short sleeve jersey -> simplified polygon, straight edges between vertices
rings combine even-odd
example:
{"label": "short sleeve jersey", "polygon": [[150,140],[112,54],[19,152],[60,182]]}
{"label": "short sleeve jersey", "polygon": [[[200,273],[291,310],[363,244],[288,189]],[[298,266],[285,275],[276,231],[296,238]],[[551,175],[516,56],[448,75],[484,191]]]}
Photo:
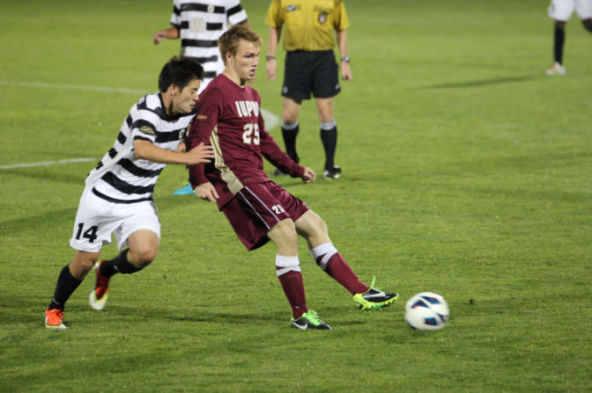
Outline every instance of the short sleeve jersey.
{"label": "short sleeve jersey", "polygon": [[175,151],[185,136],[190,124],[194,117],[194,113],[180,115],[171,117],[166,114],[160,93],[154,93],[141,98],[130,110],[128,115],[123,122],[113,146],[102,158],[96,167],[88,175],[86,183],[97,196],[110,201],[120,203],[132,203],[151,200],[158,177],[166,164],[135,157],[134,150],[134,140],[145,140],[160,148]]}
{"label": "short sleeve jersey", "polygon": [[229,24],[234,25],[247,21],[247,15],[239,0],[174,0],[173,12],[169,22],[179,30],[181,41],[182,55],[195,58],[204,66],[206,83],[224,70],[224,66],[217,45],[217,39],[228,29]]}
{"label": "short sleeve jersey", "polygon": [[266,24],[271,27],[278,28],[284,27],[283,49],[287,51],[301,50],[312,51],[331,50],[335,45],[334,31],[341,31],[350,27],[344,3],[340,0],[272,0],[266,15]]}
{"label": "short sleeve jersey", "polygon": [[191,127],[187,143],[189,149],[201,142],[213,145],[215,152],[214,163],[190,166],[190,179],[193,185],[198,185],[208,181],[212,183],[220,196],[218,206],[223,206],[246,185],[270,181],[264,170],[263,156],[285,168],[292,176],[301,176],[305,169],[292,161],[279,147],[266,130],[260,110],[260,97],[256,90],[248,86],[240,87],[222,73],[213,80],[200,97],[196,118]]}

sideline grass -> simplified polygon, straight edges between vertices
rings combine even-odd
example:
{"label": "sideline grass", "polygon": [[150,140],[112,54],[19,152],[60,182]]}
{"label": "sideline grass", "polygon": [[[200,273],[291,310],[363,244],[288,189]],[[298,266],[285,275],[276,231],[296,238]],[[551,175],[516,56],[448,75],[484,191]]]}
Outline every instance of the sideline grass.
{"label": "sideline grass", "polygon": [[[301,261],[310,306],[335,328],[331,333],[299,332],[289,328],[289,308],[274,273],[271,247],[247,254],[212,204],[170,194],[184,181],[184,168],[166,168],[155,193],[162,224],[162,248],[154,265],[131,277],[115,277],[109,305],[104,312],[93,312],[86,303],[93,279],[85,280],[65,309],[69,330],[55,333],[43,328],[43,311],[51,297],[59,269],[72,258],[67,243],[89,163],[0,170],[0,392],[419,392],[584,392],[592,390],[590,282],[592,278],[592,128],[591,124],[592,40],[574,18],[568,25],[565,57],[568,73],[564,78],[544,78],[543,71],[551,63],[552,26],[542,1],[348,1],[353,81],[345,84],[336,104],[340,134],[338,160],[346,175],[338,181],[303,185],[292,179],[281,182],[327,220],[334,242],[366,282],[376,274],[380,288],[400,290],[403,299],[387,311],[360,314],[345,291],[319,271],[301,245]],[[50,1],[0,2],[0,81],[87,85],[153,91],[160,66],[178,50],[178,41],[152,47],[152,32],[167,26],[172,4],[167,1]],[[3,85],[0,97],[0,165],[102,155],[109,148],[136,94]],[[424,289],[444,294],[453,314],[446,329],[432,333],[413,332],[403,321],[404,300]],[[322,155],[313,103],[305,103],[299,140],[301,160],[321,172]],[[279,83],[266,80],[262,64],[256,82],[266,109],[280,114]],[[263,20],[267,1],[245,0],[252,26],[267,38]],[[103,255],[112,256],[117,251],[109,245]]]}

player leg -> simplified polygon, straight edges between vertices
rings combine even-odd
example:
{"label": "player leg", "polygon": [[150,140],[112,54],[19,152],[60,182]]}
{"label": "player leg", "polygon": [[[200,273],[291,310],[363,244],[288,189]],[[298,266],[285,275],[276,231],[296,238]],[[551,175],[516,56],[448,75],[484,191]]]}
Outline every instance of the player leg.
{"label": "player leg", "polygon": [[551,68],[547,70],[547,75],[565,75],[566,70],[563,64],[563,51],[565,39],[565,32],[566,22],[559,21],[555,21],[554,28],[554,63]]}
{"label": "player leg", "polygon": [[66,327],[63,323],[64,316],[63,313],[67,301],[82,282],[84,278],[91,269],[98,258],[100,252],[87,252],[76,250],[73,260],[67,265],[63,267],[59,275],[53,297],[45,313],[45,325],[47,328],[60,329],[65,329]]}
{"label": "player leg", "polygon": [[554,20],[554,44],[553,48],[554,58],[554,63],[545,73],[550,76],[557,75],[565,75],[566,71],[565,67],[563,65],[563,51],[565,40],[565,30],[566,24],[575,9],[575,2],[558,0],[552,0],[548,10],[549,17]]}
{"label": "player leg", "polygon": [[307,240],[311,255],[317,264],[330,276],[344,287],[353,295],[353,299],[364,310],[378,309],[391,305],[398,297],[398,293],[394,293],[384,292],[363,283],[357,276],[343,257],[338,251],[332,243],[329,237],[326,224],[322,218],[312,211],[309,210],[295,221],[297,232]]}
{"label": "player leg", "polygon": [[294,222],[290,219],[284,219],[277,224],[268,232],[268,236],[276,247],[276,273],[286,296],[292,308],[292,316],[291,326],[302,330],[312,329],[325,330],[329,330],[332,328],[320,319],[315,311],[307,309],[304,286],[298,257],[297,242],[297,234],[295,229]]}
{"label": "player leg", "polygon": [[94,310],[101,310],[105,307],[109,293],[109,285],[111,277],[117,273],[126,274],[132,274],[141,270],[152,262],[156,257],[158,251],[160,238],[160,226],[154,205],[150,202],[134,204],[136,206],[119,206],[121,220],[121,224],[115,232],[119,250],[123,250],[115,258],[108,260],[102,260],[95,264],[96,276],[95,286],[89,296],[89,303]]}
{"label": "player leg", "polygon": [[281,197],[290,195],[280,186],[270,181],[262,184],[253,184],[240,190],[232,200],[225,205],[222,209],[239,238],[248,249],[252,250],[260,247],[270,240],[276,246],[276,254],[275,258],[276,274],[292,309],[292,326],[303,330],[310,329],[330,329],[329,325],[320,320],[315,312],[307,308],[304,286],[298,257],[297,236],[293,221],[282,204]]}
{"label": "player leg", "polygon": [[109,219],[108,214],[113,204],[98,198],[89,189],[85,189],[81,196],[75,220],[72,236],[70,240],[70,246],[76,250],[73,260],[67,265],[63,267],[59,275],[52,300],[46,311],[45,320],[46,327],[60,329],[67,328],[63,323],[63,312],[67,301],[83,280],[86,275],[92,268],[99,256],[103,245],[110,243],[111,236],[116,224]]}

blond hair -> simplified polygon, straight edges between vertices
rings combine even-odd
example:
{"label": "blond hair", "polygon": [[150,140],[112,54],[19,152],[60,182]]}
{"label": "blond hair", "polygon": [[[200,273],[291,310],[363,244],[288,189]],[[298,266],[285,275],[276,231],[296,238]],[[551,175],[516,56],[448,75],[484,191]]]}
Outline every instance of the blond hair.
{"label": "blond hair", "polygon": [[256,44],[259,48],[262,44],[262,39],[258,34],[248,28],[239,25],[235,25],[221,35],[218,41],[218,46],[224,62],[226,65],[226,53],[230,52],[232,56],[236,55],[240,39]]}

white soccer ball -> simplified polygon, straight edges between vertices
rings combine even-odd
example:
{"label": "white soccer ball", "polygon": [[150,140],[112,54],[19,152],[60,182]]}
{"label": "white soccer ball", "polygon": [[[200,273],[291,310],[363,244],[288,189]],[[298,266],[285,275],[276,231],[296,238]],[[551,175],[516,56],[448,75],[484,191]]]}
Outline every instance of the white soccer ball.
{"label": "white soccer ball", "polygon": [[411,297],[407,302],[405,308],[405,320],[412,328],[420,330],[438,330],[444,327],[449,318],[449,308],[444,298],[438,294],[430,292],[421,292]]}

